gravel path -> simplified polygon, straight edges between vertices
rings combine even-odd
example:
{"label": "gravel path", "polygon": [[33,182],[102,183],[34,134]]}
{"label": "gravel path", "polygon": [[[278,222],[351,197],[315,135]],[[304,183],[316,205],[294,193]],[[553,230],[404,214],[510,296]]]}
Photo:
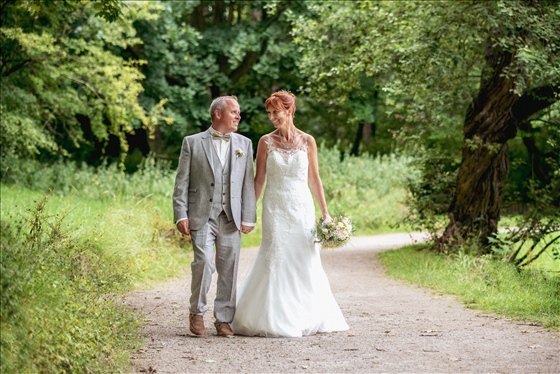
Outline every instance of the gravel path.
{"label": "gravel path", "polygon": [[[134,354],[131,360],[130,373],[388,373],[560,373],[560,335],[533,324],[508,321],[465,308],[452,297],[439,295],[427,290],[408,286],[386,277],[374,256],[379,251],[401,246],[420,239],[419,235],[390,234],[372,237],[355,237],[349,246],[340,249],[322,251],[322,260],[334,294],[350,326],[349,331],[298,338],[252,338],[246,337],[220,338],[214,335],[211,309],[206,316],[206,325],[209,335],[204,338],[193,338],[188,331],[188,301],[190,286],[190,277],[163,284],[151,290],[138,291],[127,297],[127,302],[146,318],[144,347]],[[239,277],[242,280],[258,249],[242,249]]]}

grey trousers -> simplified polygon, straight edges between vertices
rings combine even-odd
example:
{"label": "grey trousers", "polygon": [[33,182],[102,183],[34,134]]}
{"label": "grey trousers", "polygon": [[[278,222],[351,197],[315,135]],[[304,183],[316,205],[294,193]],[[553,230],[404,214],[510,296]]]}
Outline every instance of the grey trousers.
{"label": "grey trousers", "polygon": [[222,322],[230,323],[234,318],[236,303],[236,287],[241,238],[241,234],[233,221],[228,221],[227,216],[223,212],[215,219],[210,218],[207,224],[201,230],[190,230],[193,247],[194,258],[191,264],[192,280],[191,286],[190,309],[191,314],[205,315],[207,308],[207,294],[210,288],[214,271],[218,273],[216,297],[214,303],[214,311],[215,323]]}

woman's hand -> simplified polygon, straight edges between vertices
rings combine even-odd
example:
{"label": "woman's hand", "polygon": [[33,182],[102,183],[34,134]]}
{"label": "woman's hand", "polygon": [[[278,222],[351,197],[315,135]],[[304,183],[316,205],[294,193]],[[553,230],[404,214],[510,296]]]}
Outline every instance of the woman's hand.
{"label": "woman's hand", "polygon": [[241,225],[241,229],[240,231],[245,234],[247,234],[251,232],[254,228],[254,226],[249,226]]}

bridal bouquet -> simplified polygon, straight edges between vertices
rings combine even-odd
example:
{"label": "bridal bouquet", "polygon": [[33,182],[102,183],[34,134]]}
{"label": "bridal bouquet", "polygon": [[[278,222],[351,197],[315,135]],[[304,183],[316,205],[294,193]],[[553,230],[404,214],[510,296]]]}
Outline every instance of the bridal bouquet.
{"label": "bridal bouquet", "polygon": [[344,215],[338,214],[333,217],[329,217],[324,221],[319,219],[316,226],[316,230],[317,242],[321,244],[322,248],[336,248],[345,245],[350,239],[353,233],[352,223],[350,219]]}

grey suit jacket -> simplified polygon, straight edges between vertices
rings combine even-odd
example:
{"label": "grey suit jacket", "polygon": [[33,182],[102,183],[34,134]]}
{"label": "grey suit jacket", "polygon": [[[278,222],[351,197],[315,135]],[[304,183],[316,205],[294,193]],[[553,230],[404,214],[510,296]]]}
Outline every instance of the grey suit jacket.
{"label": "grey suit jacket", "polygon": [[[212,137],[209,130],[193,135],[184,138],[178,165],[173,196],[174,222],[185,218],[189,219],[189,227],[193,230],[199,230],[207,223],[210,216],[211,206],[211,200],[214,190],[214,177],[212,157],[216,157],[213,153]],[[230,200],[231,210],[235,224],[240,229],[242,221],[249,222],[256,222],[256,203],[254,189],[253,154],[251,140],[239,134],[231,133],[230,148],[231,165],[230,170]],[[238,149],[243,155],[239,155]]]}

